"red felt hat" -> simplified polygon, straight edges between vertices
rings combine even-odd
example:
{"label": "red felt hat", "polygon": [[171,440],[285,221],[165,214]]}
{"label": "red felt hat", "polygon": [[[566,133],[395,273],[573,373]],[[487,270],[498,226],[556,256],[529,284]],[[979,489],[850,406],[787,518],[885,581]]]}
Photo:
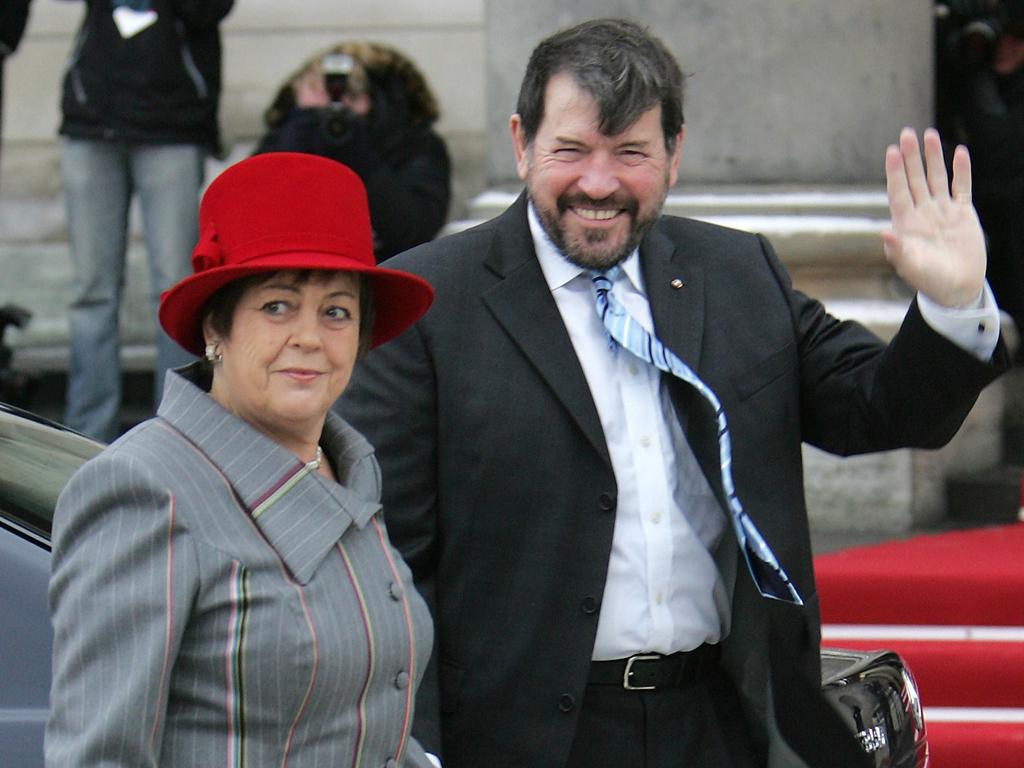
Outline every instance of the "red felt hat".
{"label": "red felt hat", "polygon": [[434,291],[424,279],[402,271],[379,268],[375,262],[366,193],[359,176],[341,163],[310,154],[280,152],[257,155],[230,166],[209,185],[199,207],[199,241],[192,254],[193,272],[161,295],[158,318],[166,333],[188,351],[201,357],[205,345],[201,325],[201,312],[207,300],[221,287],[244,276],[282,270],[334,270],[366,274],[372,283],[375,311],[371,347],[389,340],[416,322],[429,309]]}

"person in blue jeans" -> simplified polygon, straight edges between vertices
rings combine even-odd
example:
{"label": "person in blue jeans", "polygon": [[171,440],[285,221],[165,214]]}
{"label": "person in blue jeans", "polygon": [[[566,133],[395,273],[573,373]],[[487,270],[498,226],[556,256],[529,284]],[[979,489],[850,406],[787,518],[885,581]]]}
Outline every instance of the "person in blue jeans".
{"label": "person in blue jeans", "polygon": [[190,254],[197,237],[197,208],[206,156],[219,150],[217,113],[220,91],[221,46],[218,25],[231,9],[234,0],[86,0],[86,11],[66,68],[62,96],[62,173],[73,273],[70,309],[70,357],[64,421],[72,428],[106,442],[118,436],[121,387],[119,316],[124,285],[129,207],[134,195],[140,204],[149,269],[149,290],[155,334],[155,399],[159,399],[165,370],[190,361],[156,324],[156,309],[160,293],[191,272]]}

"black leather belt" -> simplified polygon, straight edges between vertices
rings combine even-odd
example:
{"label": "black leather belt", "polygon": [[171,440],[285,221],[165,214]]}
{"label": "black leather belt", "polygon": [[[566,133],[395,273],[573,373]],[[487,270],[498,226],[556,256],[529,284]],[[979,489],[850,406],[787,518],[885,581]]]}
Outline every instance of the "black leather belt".
{"label": "black leather belt", "polygon": [[637,654],[628,658],[609,661],[591,661],[587,685],[615,685],[627,690],[648,691],[664,688],[681,688],[706,679],[717,663],[719,655],[719,646],[706,644],[688,652],[678,652],[670,655],[652,654]]}

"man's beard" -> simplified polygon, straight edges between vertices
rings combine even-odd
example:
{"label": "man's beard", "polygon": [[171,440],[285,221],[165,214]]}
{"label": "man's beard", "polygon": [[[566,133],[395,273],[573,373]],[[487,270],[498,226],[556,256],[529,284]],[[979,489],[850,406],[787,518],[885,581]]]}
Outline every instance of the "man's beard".
{"label": "man's beard", "polygon": [[[640,217],[638,200],[616,194],[598,201],[581,194],[564,194],[557,197],[555,210],[540,207],[531,196],[536,212],[546,234],[562,255],[570,262],[584,269],[606,271],[624,261],[637,247],[659,218],[668,190],[666,183],[661,199],[648,215]],[[625,241],[618,247],[599,248],[613,234],[607,230],[583,228],[582,239],[570,242],[562,226],[561,216],[572,207],[603,209],[620,209],[630,217],[630,227]]]}

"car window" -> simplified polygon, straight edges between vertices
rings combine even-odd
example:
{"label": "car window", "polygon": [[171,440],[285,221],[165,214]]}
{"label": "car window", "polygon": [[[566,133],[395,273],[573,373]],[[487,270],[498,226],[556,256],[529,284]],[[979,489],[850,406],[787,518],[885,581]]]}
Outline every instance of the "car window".
{"label": "car window", "polygon": [[75,470],[102,449],[102,445],[71,431],[28,418],[12,409],[2,408],[0,412],[0,513],[13,522],[27,528],[33,533],[49,538],[54,506],[58,495]]}

